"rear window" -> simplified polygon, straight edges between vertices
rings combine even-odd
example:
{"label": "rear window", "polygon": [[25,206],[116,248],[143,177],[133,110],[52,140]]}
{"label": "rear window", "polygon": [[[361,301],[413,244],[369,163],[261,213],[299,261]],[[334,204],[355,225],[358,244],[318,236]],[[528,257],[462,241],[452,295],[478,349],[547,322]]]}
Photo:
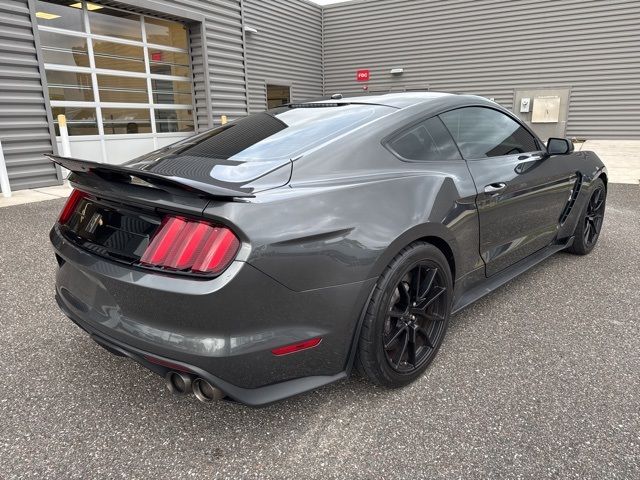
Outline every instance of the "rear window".
{"label": "rear window", "polygon": [[433,117],[409,128],[401,133],[390,141],[388,145],[391,149],[404,159],[415,161],[438,161],[461,160],[459,152],[451,136],[441,121],[438,117]]}
{"label": "rear window", "polygon": [[216,158],[243,161],[264,161],[293,158],[324,143],[367,123],[394,111],[392,107],[373,105],[331,104],[331,106],[317,106],[326,104],[308,104],[308,106],[281,107],[250,116],[198,136],[195,143],[193,138],[184,141],[179,153],[186,156]]}

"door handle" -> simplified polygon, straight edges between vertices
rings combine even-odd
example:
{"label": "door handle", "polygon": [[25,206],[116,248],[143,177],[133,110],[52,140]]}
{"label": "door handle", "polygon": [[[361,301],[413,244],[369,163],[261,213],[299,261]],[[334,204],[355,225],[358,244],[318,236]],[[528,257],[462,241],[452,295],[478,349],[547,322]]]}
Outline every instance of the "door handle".
{"label": "door handle", "polygon": [[506,188],[506,184],[501,182],[499,183],[495,183],[485,186],[485,190],[484,188],[485,193],[490,194],[499,192],[505,189]]}
{"label": "door handle", "polygon": [[540,155],[522,155],[518,157],[519,162],[520,161],[524,161],[533,162],[538,161],[542,159],[542,156]]}

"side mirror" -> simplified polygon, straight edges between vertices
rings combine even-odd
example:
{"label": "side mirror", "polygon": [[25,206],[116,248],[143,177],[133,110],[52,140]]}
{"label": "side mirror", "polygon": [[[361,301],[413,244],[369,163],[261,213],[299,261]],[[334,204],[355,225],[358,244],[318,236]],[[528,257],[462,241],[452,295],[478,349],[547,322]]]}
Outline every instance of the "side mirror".
{"label": "side mirror", "polygon": [[574,151],[574,147],[573,143],[570,139],[562,138],[549,138],[547,144],[547,151],[549,155],[563,155],[572,153]]}

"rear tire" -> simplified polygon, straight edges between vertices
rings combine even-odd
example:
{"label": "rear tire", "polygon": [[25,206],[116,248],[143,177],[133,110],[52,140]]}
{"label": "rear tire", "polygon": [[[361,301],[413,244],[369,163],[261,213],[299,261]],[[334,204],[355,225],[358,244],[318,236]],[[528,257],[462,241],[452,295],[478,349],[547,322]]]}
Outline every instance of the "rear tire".
{"label": "rear tire", "polygon": [[568,252],[579,255],[585,255],[591,252],[597,243],[603,222],[606,203],[606,189],[603,180],[599,178],[594,181],[590,196],[580,215],[579,223],[576,227],[574,234],[574,241],[572,245],[566,249]]}
{"label": "rear tire", "polygon": [[444,338],[448,324],[451,307],[453,288],[451,272],[446,258],[438,248],[425,242],[416,242],[403,249],[384,270],[375,287],[364,318],[357,350],[356,363],[358,370],[376,384],[390,388],[402,387],[412,382],[420,376],[434,359]]}

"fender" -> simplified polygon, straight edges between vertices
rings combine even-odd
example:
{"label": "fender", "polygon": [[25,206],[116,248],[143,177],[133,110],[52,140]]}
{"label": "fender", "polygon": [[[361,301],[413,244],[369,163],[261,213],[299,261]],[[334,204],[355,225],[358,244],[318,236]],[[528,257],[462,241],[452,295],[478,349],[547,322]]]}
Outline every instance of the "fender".
{"label": "fender", "polygon": [[358,343],[363,322],[372,296],[376,287],[377,279],[392,260],[402,249],[414,242],[425,239],[437,239],[440,245],[435,245],[443,251],[442,244],[446,245],[450,252],[443,252],[449,261],[453,262],[452,269],[452,277],[455,283],[455,260],[457,255],[458,249],[457,243],[448,228],[441,224],[433,223],[424,223],[413,227],[406,231],[395,240],[391,244],[379,258],[372,269],[371,277],[375,278],[376,282],[371,286],[358,318],[351,341],[351,345],[345,368],[347,376],[351,375],[357,353]]}
{"label": "fender", "polygon": [[415,226],[406,231],[393,241],[385,251],[381,254],[371,270],[369,277],[379,277],[392,260],[403,248],[416,241],[430,238],[437,239],[437,247],[443,250],[442,245],[446,246],[451,252],[442,251],[449,261],[452,268],[452,276],[455,283],[456,273],[455,266],[459,264],[457,260],[459,257],[459,247],[457,242],[451,232],[445,225],[436,223],[424,223]]}

